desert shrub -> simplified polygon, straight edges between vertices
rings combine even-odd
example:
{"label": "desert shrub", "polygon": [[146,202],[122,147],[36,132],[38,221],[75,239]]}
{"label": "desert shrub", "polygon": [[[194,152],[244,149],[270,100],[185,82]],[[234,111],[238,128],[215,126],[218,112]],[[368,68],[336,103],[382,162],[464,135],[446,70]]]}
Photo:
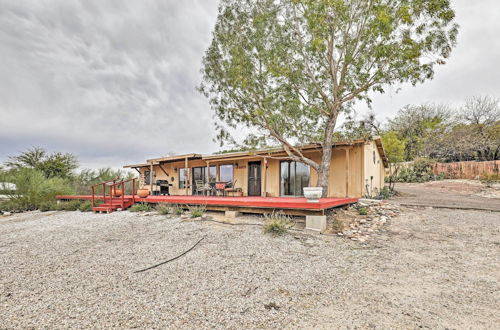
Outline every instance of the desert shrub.
{"label": "desert shrub", "polygon": [[9,212],[15,210],[11,201],[7,200],[4,200],[0,201],[0,215],[3,212]]}
{"label": "desert shrub", "polygon": [[394,192],[390,190],[390,188],[386,186],[384,186],[379,192],[377,196],[374,198],[379,199],[385,200],[391,198],[394,194]]}
{"label": "desert shrub", "polygon": [[82,202],[78,200],[70,200],[72,201],[62,202],[58,203],[56,209],[62,211],[74,211],[79,210],[80,206],[81,206]]}
{"label": "desert shrub", "polygon": [[426,182],[430,181],[441,180],[445,178],[444,173],[436,174],[433,173],[433,165],[436,163],[433,160],[425,158],[416,158],[411,167],[404,167],[400,169],[396,178],[395,179],[396,182],[406,182],[410,183],[421,182]]}
{"label": "desert shrub", "polygon": [[145,203],[138,203],[140,204],[136,204],[130,207],[129,210],[131,212],[147,212],[152,210],[152,208],[149,204]]}
{"label": "desert shrub", "polygon": [[15,184],[17,188],[15,194],[10,195],[10,208],[21,211],[34,210],[47,203],[55,201],[55,196],[72,194],[73,192],[68,181],[64,179],[55,177],[51,178],[46,178],[42,172],[34,169],[27,168],[23,168],[12,172],[9,176],[9,181]]}
{"label": "desert shrub", "polygon": [[202,217],[206,209],[206,206],[204,205],[198,205],[194,206],[188,206],[191,219],[192,218]]}
{"label": "desert shrub", "polygon": [[293,227],[293,223],[292,218],[288,216],[281,212],[273,212],[273,213],[265,215],[265,222],[263,227],[264,233],[270,233],[274,235],[282,235],[286,233],[289,229]]}
{"label": "desert shrub", "polygon": [[159,203],[155,208],[158,213],[163,215],[167,215],[171,213],[172,213],[172,208],[167,204],[163,203]]}
{"label": "desert shrub", "polygon": [[92,201],[88,200],[87,200],[83,202],[82,202],[79,207],[79,211],[84,212],[91,212],[92,210]]}
{"label": "desert shrub", "polygon": [[172,214],[177,215],[182,215],[184,211],[182,207],[176,204],[172,205]]}
{"label": "desert shrub", "polygon": [[487,187],[491,187],[494,183],[500,182],[500,174],[498,173],[484,173],[482,174],[481,174],[479,180],[480,178],[481,183],[487,186]]}
{"label": "desert shrub", "polygon": [[359,207],[358,210],[357,209],[359,215],[367,215],[368,213],[368,208],[366,207]]}
{"label": "desert shrub", "polygon": [[57,210],[58,208],[58,206],[56,202],[54,201],[48,201],[41,203],[38,208],[41,212],[45,212]]}

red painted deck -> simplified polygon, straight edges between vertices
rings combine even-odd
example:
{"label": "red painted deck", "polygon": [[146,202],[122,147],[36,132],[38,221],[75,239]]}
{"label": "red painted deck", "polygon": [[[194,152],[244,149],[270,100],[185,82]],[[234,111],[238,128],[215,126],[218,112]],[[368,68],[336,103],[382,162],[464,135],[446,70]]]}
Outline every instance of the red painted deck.
{"label": "red painted deck", "polygon": [[[227,197],[205,196],[149,196],[146,198],[140,198],[136,196],[136,202],[161,203],[176,204],[218,206],[249,208],[295,209],[300,210],[311,210],[318,211],[350,204],[358,202],[358,198],[323,198],[317,203],[309,203],[306,198],[286,197]],[[57,199],[64,200],[70,200],[74,199],[83,200],[91,200],[91,195],[67,195],[65,196],[57,196]],[[132,198],[131,194],[123,197],[126,199]],[[96,199],[102,199],[102,196],[95,196]]]}

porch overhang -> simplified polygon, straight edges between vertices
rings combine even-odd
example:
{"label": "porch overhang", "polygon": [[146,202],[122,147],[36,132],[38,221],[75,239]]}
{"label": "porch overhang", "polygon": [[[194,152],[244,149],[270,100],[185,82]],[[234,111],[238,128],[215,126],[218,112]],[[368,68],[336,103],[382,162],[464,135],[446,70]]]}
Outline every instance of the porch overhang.
{"label": "porch overhang", "polygon": [[179,155],[162,157],[158,158],[150,159],[147,160],[148,163],[152,163],[154,165],[158,165],[158,164],[174,162],[180,161],[191,160],[202,159],[202,155],[193,153],[191,154]]}
{"label": "porch overhang", "polygon": [[135,169],[139,168],[150,167],[151,164],[149,163],[144,163],[140,164],[136,164],[124,165],[123,168],[130,168]]}
{"label": "porch overhang", "polygon": [[375,142],[381,158],[382,158],[383,163],[385,168],[388,168],[389,166],[389,162],[384,149],[382,141],[380,137],[375,137],[374,139],[374,143]]}

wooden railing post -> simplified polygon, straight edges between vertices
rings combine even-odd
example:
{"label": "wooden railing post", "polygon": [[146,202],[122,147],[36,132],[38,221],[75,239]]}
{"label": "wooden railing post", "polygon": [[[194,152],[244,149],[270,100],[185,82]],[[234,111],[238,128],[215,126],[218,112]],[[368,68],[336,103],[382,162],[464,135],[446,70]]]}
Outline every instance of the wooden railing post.
{"label": "wooden railing post", "polygon": [[105,192],[106,192],[105,183],[101,184],[103,185],[103,203],[107,202],[106,201]]}
{"label": "wooden railing post", "polygon": [[121,184],[121,188],[122,192],[121,196],[122,204],[122,209],[124,206],[124,193],[125,195],[124,187],[124,183],[122,180]]}
{"label": "wooden railing post", "polygon": [[135,205],[135,177],[132,181],[132,200]]}
{"label": "wooden railing post", "polygon": [[93,209],[95,204],[94,201],[94,195],[95,189],[93,185],[92,187],[92,207]]}

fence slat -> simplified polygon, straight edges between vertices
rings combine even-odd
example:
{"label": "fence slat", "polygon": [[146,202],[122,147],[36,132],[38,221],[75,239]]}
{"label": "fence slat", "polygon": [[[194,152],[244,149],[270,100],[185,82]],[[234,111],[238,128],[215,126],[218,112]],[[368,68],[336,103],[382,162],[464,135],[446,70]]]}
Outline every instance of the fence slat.
{"label": "fence slat", "polygon": [[500,167],[500,160],[495,161],[485,161],[481,162],[471,161],[462,162],[446,163],[436,163],[433,168],[433,172],[436,174],[445,174],[446,178],[455,179],[477,179],[480,175],[485,174],[492,174],[499,173]]}

